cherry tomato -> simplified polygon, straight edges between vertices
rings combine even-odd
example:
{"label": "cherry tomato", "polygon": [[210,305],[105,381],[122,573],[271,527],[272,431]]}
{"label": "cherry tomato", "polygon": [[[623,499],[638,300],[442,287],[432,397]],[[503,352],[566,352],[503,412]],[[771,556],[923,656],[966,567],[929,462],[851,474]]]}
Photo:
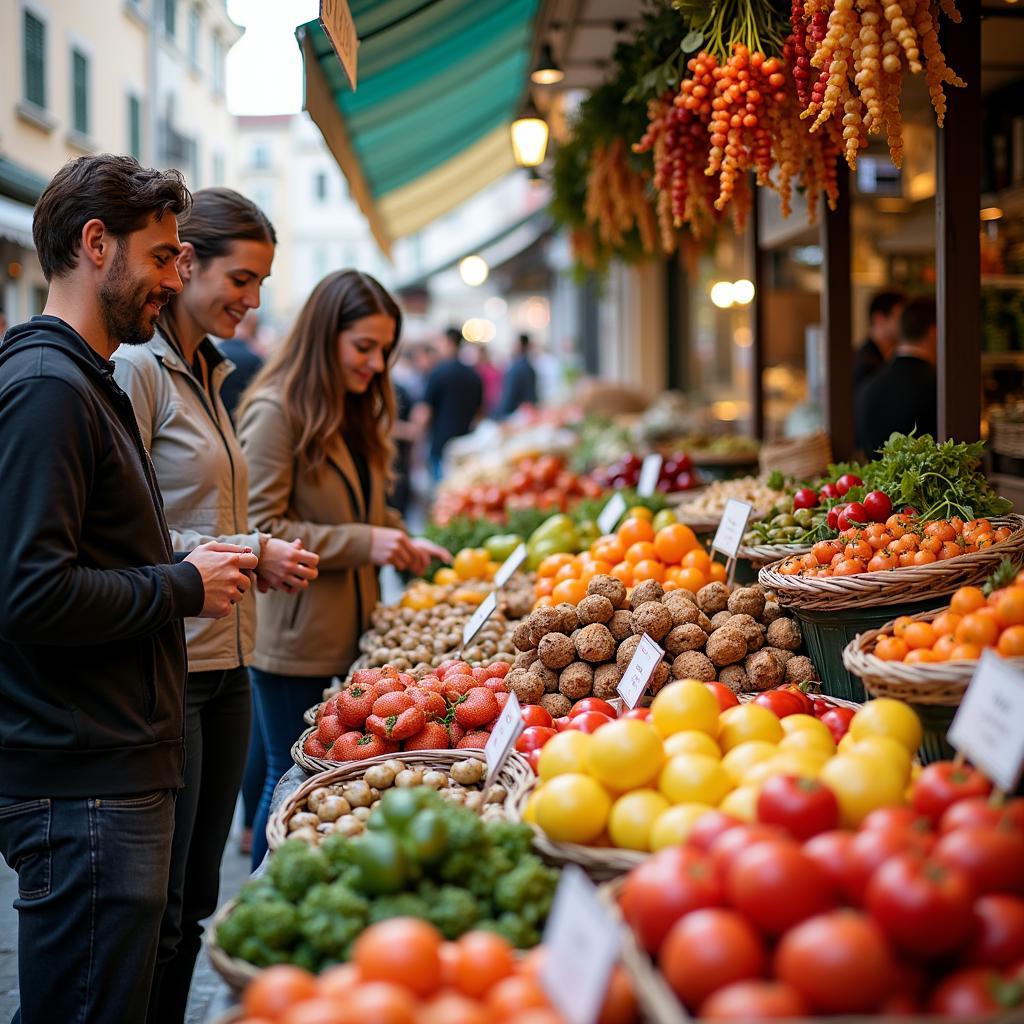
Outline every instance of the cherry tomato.
{"label": "cherry tomato", "polygon": [[629,719],[645,721],[649,719],[650,715],[650,707],[639,707],[624,711],[619,717],[625,719]]}
{"label": "cherry tomato", "polygon": [[864,485],[862,479],[854,474],[848,473],[840,476],[836,482],[836,488],[840,496],[845,495],[851,488]]}
{"label": "cherry tomato", "polygon": [[865,497],[863,504],[872,522],[885,522],[892,513],[892,503],[883,491],[870,491]]}
{"label": "cherry tomato", "polygon": [[737,856],[758,842],[768,840],[786,840],[791,842],[782,830],[774,826],[754,823],[736,826],[728,829],[719,835],[710,845],[709,853],[723,883],[727,878],[732,863]]}
{"label": "cherry tomato", "polygon": [[553,728],[553,719],[549,712],[542,706],[532,704],[521,707],[521,716],[524,723],[527,727],[538,727]]}
{"label": "cherry tomato", "polygon": [[890,858],[877,869],[869,880],[865,894],[865,906],[896,947],[909,955],[931,957],[955,951],[967,937],[973,922],[971,882],[965,873],[914,854],[904,854]]}
{"label": "cherry tomato", "polygon": [[997,806],[984,797],[973,797],[955,802],[943,813],[939,823],[939,831],[944,834],[960,828],[976,825],[998,825],[1004,822],[1024,830],[1024,799],[1019,798]]}
{"label": "cherry tomato", "polygon": [[835,531],[840,529],[839,524],[839,517],[846,509],[846,503],[841,503],[832,507],[828,512],[826,518],[826,523],[829,529]]}
{"label": "cherry tomato", "polygon": [[979,895],[998,892],[1024,894],[1024,834],[1010,825],[976,826],[957,830],[942,837],[935,847],[934,857],[942,863],[959,868],[967,873]]}
{"label": "cherry tomato", "polygon": [[805,708],[802,700],[792,693],[781,689],[774,689],[760,692],[752,702],[772,711],[779,719],[795,714],[805,713]]}
{"label": "cherry tomato", "polygon": [[948,807],[961,800],[978,796],[987,796],[991,789],[991,785],[985,776],[969,765],[958,765],[950,761],[939,761],[926,766],[915,780],[911,790],[911,804],[919,812],[937,823],[942,817]]}
{"label": "cherry tomato", "polygon": [[850,845],[854,837],[854,832],[838,829],[815,836],[802,845],[805,855],[816,861],[828,878],[835,895],[845,894],[845,876],[847,860]]}
{"label": "cherry tomato", "polygon": [[819,781],[792,776],[772,776],[763,783],[757,801],[757,815],[759,822],[781,826],[796,839],[805,840],[820,833],[836,829],[839,822],[839,806],[833,792]]}
{"label": "cherry tomato", "polygon": [[819,495],[812,488],[806,487],[800,489],[794,494],[793,501],[793,506],[794,510],[816,508],[819,502]]}
{"label": "cherry tomato", "polygon": [[809,695],[801,688],[799,684],[793,683],[778,687],[781,691],[792,694],[800,700],[804,714],[814,715],[814,703]]}
{"label": "cherry tomato", "polygon": [[931,824],[929,820],[910,807],[900,806],[879,808],[869,813],[860,824],[860,830],[877,829],[908,829],[920,835],[922,839],[930,843],[935,839],[931,834]]}
{"label": "cherry tomato", "polygon": [[1021,1005],[1024,1000],[1024,985],[1010,984],[994,969],[982,967],[973,967],[959,971],[945,979],[934,991],[929,1001],[928,1008],[931,1013],[958,1018],[971,1018],[1009,1010]]}
{"label": "cherry tomato", "polygon": [[589,712],[599,712],[611,719],[615,718],[617,714],[616,709],[609,703],[603,699],[592,697],[587,697],[576,702],[572,707],[569,713],[570,719],[574,718],[581,714]]}
{"label": "cherry tomato", "polygon": [[841,493],[836,485],[830,482],[823,485],[819,491],[819,498],[822,504],[829,500],[840,497]]}
{"label": "cherry tomato", "polygon": [[869,515],[864,505],[860,502],[855,501],[847,504],[844,510],[839,515],[837,521],[838,528],[841,532],[847,530],[852,526],[865,524],[869,522]]}
{"label": "cherry tomato", "polygon": [[566,715],[554,719],[554,726],[557,732],[562,732],[569,728],[571,720],[568,715]]}
{"label": "cherry tomato", "polygon": [[827,726],[836,744],[846,735],[854,715],[853,710],[843,707],[832,707],[820,715],[820,720]]}
{"label": "cherry tomato", "polygon": [[731,707],[738,706],[739,702],[738,698],[735,693],[722,683],[716,682],[705,682],[705,686],[709,689],[716,698],[718,703],[720,712],[726,710]]}
{"label": "cherry tomato", "polygon": [[739,819],[716,809],[706,812],[696,820],[689,836],[688,845],[702,851],[708,851],[718,837],[731,829],[743,824]]}
{"label": "cherry tomato", "polygon": [[542,752],[542,748],[535,748],[525,755],[530,766],[534,772],[534,774],[539,774],[538,764]]}
{"label": "cherry tomato", "polygon": [[986,966],[1000,968],[1008,967],[1024,959],[1024,901],[1020,897],[1006,894],[993,894],[980,897],[975,901],[973,909],[973,924],[965,962],[969,965]]}
{"label": "cherry tomato", "polygon": [[556,733],[555,729],[542,726],[528,726],[522,733],[516,743],[516,750],[527,755],[532,751],[541,749]]}
{"label": "cherry tomato", "polygon": [[614,720],[607,715],[596,711],[590,711],[570,717],[567,729],[580,731],[586,733],[592,733]]}
{"label": "cherry tomato", "polygon": [[890,858],[904,853],[913,852],[923,855],[929,852],[934,838],[907,827],[894,826],[889,828],[878,827],[858,832],[849,845],[843,872],[844,887],[849,900],[858,906],[862,903],[871,877],[880,866]]}
{"label": "cherry tomato", "polygon": [[698,1016],[703,1019],[750,1021],[769,1019],[797,1019],[806,1017],[810,1011],[805,999],[792,987],[775,981],[752,980],[735,982],[718,990],[701,1005]]}

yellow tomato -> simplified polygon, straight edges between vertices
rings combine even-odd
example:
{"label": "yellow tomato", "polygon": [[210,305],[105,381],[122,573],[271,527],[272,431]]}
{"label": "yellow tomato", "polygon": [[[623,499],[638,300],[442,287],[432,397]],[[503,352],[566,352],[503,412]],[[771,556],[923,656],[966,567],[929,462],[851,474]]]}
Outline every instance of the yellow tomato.
{"label": "yellow tomato", "polygon": [[760,786],[747,784],[733,790],[720,803],[718,809],[745,822],[755,822],[757,818],[757,803],[760,790]]}
{"label": "yellow tomato", "polygon": [[718,728],[719,706],[716,698],[701,681],[693,679],[684,679],[665,685],[651,703],[650,722],[662,737],[689,730],[696,730],[712,736],[716,735]]}
{"label": "yellow tomato", "polygon": [[543,747],[538,762],[538,776],[544,781],[569,773],[583,773],[587,771],[587,754],[593,735],[571,730],[567,730],[552,737]]}
{"label": "yellow tomato", "polygon": [[705,732],[694,730],[685,730],[666,737],[663,743],[665,754],[670,757],[681,753],[702,753],[717,759],[721,759],[721,752],[716,742]]}
{"label": "yellow tomato", "polygon": [[434,577],[434,583],[441,586],[446,586],[457,583],[461,580],[458,574],[450,567],[446,566],[438,569]]}
{"label": "yellow tomato", "polygon": [[673,525],[678,521],[675,513],[670,509],[664,509],[655,514],[652,525],[656,532],[662,529],[666,526]]}
{"label": "yellow tomato", "polygon": [[654,851],[681,844],[687,841],[697,820],[708,811],[713,809],[709,804],[693,802],[670,807],[658,816],[652,826],[650,834],[650,849]]}
{"label": "yellow tomato", "polygon": [[727,709],[719,715],[719,727],[718,742],[723,751],[727,752],[742,743],[754,740],[760,740],[772,743],[778,743],[784,735],[779,719],[772,711],[753,703],[749,703]]}
{"label": "yellow tomato", "polygon": [[658,789],[674,804],[697,802],[717,805],[733,787],[733,782],[720,761],[707,755],[691,753],[672,756],[665,764],[658,778]]}
{"label": "yellow tomato", "polygon": [[522,813],[523,821],[532,824],[536,824],[537,820],[536,815],[536,809],[538,798],[543,790],[543,786],[539,786],[529,797]]}
{"label": "yellow tomato", "polygon": [[486,551],[481,548],[466,548],[459,551],[454,557],[452,567],[459,579],[464,580],[483,578],[490,559]]}
{"label": "yellow tomato", "polygon": [[456,590],[451,596],[451,600],[456,603],[461,603],[473,605],[479,605],[487,598],[488,592],[477,587],[467,586],[463,586]]}
{"label": "yellow tomato", "polygon": [[824,733],[808,728],[796,730],[784,736],[779,745],[780,750],[816,750],[829,755],[836,753],[836,743],[826,727],[824,727]]}
{"label": "yellow tomato", "polygon": [[883,806],[898,806],[905,803],[905,781],[900,772],[876,758],[844,753],[831,758],[821,770],[820,778],[833,792],[839,802],[841,827],[855,829],[871,811]]}
{"label": "yellow tomato", "polygon": [[806,778],[817,778],[823,766],[829,759],[830,755],[819,750],[793,749],[783,751],[780,746],[779,752],[769,762],[756,766],[744,780],[745,784],[752,781],[751,776],[756,777],[756,773],[763,768],[767,768],[770,775],[788,774]]}
{"label": "yellow tomato", "polygon": [[734,747],[722,757],[722,764],[735,786],[739,786],[747,774],[755,765],[768,761],[777,754],[778,748],[776,744],[757,740],[742,743]]}
{"label": "yellow tomato", "polygon": [[626,518],[637,518],[646,520],[652,522],[655,514],[648,508],[644,506],[635,506],[628,509],[626,513]]}
{"label": "yellow tomato", "polygon": [[922,741],[922,728],[919,718],[910,706],[899,700],[888,698],[878,698],[867,702],[854,716],[850,723],[849,731],[856,741],[872,735],[887,736],[897,740],[912,754],[916,752]]}
{"label": "yellow tomato", "polygon": [[652,828],[655,822],[669,807],[668,800],[660,793],[652,789],[637,789],[620,796],[612,805],[608,821],[608,832],[613,844],[620,848],[648,851],[652,849],[651,840]]}
{"label": "yellow tomato", "polygon": [[786,735],[799,731],[808,730],[818,732],[822,732],[831,737],[831,733],[823,722],[809,714],[794,714],[781,719],[780,723]]}
{"label": "yellow tomato", "polygon": [[605,829],[612,803],[611,798],[598,782],[589,776],[581,773],[563,774],[545,784],[537,800],[536,809],[537,824],[551,839],[558,842],[591,843],[599,837]]}
{"label": "yellow tomato", "polygon": [[587,756],[587,769],[592,776],[613,791],[620,792],[647,786],[654,781],[664,761],[664,753],[661,740],[656,731],[644,721],[620,719],[604,726],[592,734]]}
{"label": "yellow tomato", "polygon": [[911,772],[912,762],[911,755],[903,744],[890,736],[878,735],[871,735],[855,741],[847,749],[849,753],[870,757],[878,758],[902,774],[905,781],[909,780]]}

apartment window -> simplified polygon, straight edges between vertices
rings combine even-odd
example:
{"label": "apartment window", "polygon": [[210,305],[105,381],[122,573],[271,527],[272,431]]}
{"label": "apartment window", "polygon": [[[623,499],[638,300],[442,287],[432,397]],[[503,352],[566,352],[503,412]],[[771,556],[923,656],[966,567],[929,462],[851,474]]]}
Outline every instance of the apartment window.
{"label": "apartment window", "polygon": [[223,153],[216,152],[213,156],[213,177],[215,185],[223,185],[225,177],[225,162]]}
{"label": "apartment window", "polygon": [[24,83],[24,97],[26,101],[40,108],[46,108],[46,23],[26,9],[23,15]]}
{"label": "apartment window", "polygon": [[80,50],[72,48],[72,122],[74,131],[79,134],[85,136],[89,135],[89,60]]}
{"label": "apartment window", "polygon": [[140,97],[130,94],[127,99],[127,111],[128,125],[127,132],[129,153],[137,160],[142,160],[142,110]]}
{"label": "apartment window", "polygon": [[188,35],[188,57],[191,68],[195,70],[199,69],[200,31],[200,12],[198,7],[192,6],[189,12]]}
{"label": "apartment window", "polygon": [[177,0],[164,0],[163,7],[164,33],[167,38],[173,40],[176,36]]}
{"label": "apartment window", "polygon": [[251,165],[253,169],[262,170],[268,169],[270,165],[270,156],[269,147],[264,143],[258,143],[253,146],[251,153]]}
{"label": "apartment window", "polygon": [[224,49],[222,40],[219,34],[214,32],[212,42],[212,77],[214,94],[218,96],[222,95],[224,91]]}
{"label": "apartment window", "polygon": [[316,200],[321,203],[325,202],[327,198],[327,177],[325,173],[321,171],[316,173],[314,177],[314,192]]}

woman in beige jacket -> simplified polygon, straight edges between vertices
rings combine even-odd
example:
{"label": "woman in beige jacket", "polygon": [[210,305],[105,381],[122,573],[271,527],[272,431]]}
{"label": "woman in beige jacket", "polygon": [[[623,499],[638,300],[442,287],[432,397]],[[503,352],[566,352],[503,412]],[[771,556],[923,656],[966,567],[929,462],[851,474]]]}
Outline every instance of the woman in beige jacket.
{"label": "woman in beige jacket", "polygon": [[[234,191],[217,188],[196,191],[190,213],[178,222],[182,251],[177,263],[184,290],[163,309],[157,334],[148,345],[122,346],[115,355],[115,379],[131,397],[143,440],[153,459],[175,551],[188,551],[204,541],[218,540],[250,547],[259,559],[256,571],[260,589],[280,588],[289,602],[316,577],[317,555],[273,531],[258,532],[248,520],[248,468],[219,392],[232,367],[207,336],[230,337],[246,311],[259,306],[260,285],[271,269],[275,240],[272,225],[255,205]],[[200,924],[217,906],[221,856],[230,827],[246,757],[252,707],[247,666],[255,638],[256,600],[251,592],[223,620],[187,619],[188,673],[185,694],[185,787],[177,799],[166,908],[162,923],[147,1024],[179,1024],[184,1018],[191,979],[203,932]]]}
{"label": "woman in beige jacket", "polygon": [[393,452],[390,434],[395,421],[395,401],[389,374],[401,329],[401,311],[386,290],[370,276],[351,270],[332,273],[318,284],[298,317],[292,332],[254,381],[241,403],[238,431],[250,469],[250,514],[259,529],[296,538],[320,555],[318,580],[295,598],[273,592],[258,596],[259,617],[252,675],[257,718],[266,752],[268,772],[253,832],[253,863],[258,865],[265,851],[265,825],[275,784],[291,765],[290,748],[303,728],[302,712],[318,701],[334,675],[344,676],[358,652],[358,642],[378,599],[377,567],[387,564],[418,574],[435,556],[450,559],[449,554],[426,541],[408,538],[398,515],[386,506]]}

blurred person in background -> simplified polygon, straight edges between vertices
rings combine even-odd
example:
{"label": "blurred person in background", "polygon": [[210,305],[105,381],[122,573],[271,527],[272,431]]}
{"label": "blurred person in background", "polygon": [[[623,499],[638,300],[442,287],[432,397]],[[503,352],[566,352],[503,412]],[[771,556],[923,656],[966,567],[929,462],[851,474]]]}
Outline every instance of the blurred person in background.
{"label": "blurred person in background", "polygon": [[504,375],[501,369],[493,363],[488,345],[482,343],[471,346],[475,352],[476,358],[474,368],[480,377],[483,387],[483,414],[492,417],[497,415],[502,396]]}
{"label": "blurred person in background", "polygon": [[531,340],[528,334],[520,334],[518,340],[518,353],[507,369],[498,414],[499,418],[508,418],[522,405],[527,404],[534,406],[538,405],[537,373],[530,359],[531,347]]}
{"label": "blurred person in background", "polygon": [[428,458],[434,483],[440,482],[444,449],[451,440],[469,434],[483,409],[483,385],[479,374],[460,359],[463,337],[461,331],[455,327],[448,327],[439,343],[439,360],[428,375],[423,398],[413,411],[413,423],[422,428],[429,426],[430,434]]}
{"label": "blurred person in background", "polygon": [[879,370],[890,357],[900,337],[900,318],[907,298],[901,291],[891,290],[878,293],[872,298],[869,307],[869,335],[855,352],[854,373],[854,387],[856,393],[870,376]]}
{"label": "blurred person in background", "polygon": [[217,348],[234,366],[234,370],[228,374],[221,387],[221,398],[231,420],[235,422],[235,412],[241,396],[264,364],[264,360],[256,351],[257,341],[260,324],[259,315],[253,310],[249,310],[238,325],[235,336],[217,341]]}
{"label": "blurred person in background", "polygon": [[893,432],[908,433],[913,430],[937,436],[937,381],[935,368],[937,349],[936,305],[933,298],[920,298],[908,302],[902,312],[900,323],[900,339],[887,363],[865,383],[856,398],[855,421],[858,444],[870,459]]}

